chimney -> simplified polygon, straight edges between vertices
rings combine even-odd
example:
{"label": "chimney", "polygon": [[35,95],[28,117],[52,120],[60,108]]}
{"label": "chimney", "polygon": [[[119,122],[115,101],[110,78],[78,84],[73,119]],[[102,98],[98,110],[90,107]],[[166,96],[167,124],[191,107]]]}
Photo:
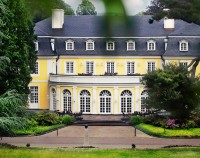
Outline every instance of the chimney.
{"label": "chimney", "polygon": [[164,19],[164,29],[167,30],[174,30],[175,28],[175,20],[173,19],[168,19],[166,16]]}
{"label": "chimney", "polygon": [[52,12],[52,29],[62,29],[63,28],[64,20],[64,10],[62,9],[53,9]]}

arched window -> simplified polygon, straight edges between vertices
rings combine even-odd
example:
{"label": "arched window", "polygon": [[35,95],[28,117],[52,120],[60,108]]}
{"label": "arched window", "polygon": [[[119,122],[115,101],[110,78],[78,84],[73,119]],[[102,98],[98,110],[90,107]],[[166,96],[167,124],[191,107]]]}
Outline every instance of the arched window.
{"label": "arched window", "polygon": [[188,41],[184,40],[183,40],[179,42],[179,50],[182,51],[188,51]]}
{"label": "arched window", "polygon": [[84,113],[89,113],[90,112],[90,108],[91,96],[89,91],[87,90],[82,90],[80,93],[80,111]]}
{"label": "arched window", "polygon": [[52,103],[53,107],[52,105],[54,111],[55,110],[57,109],[56,102],[56,91],[53,87],[52,92]]}
{"label": "arched window", "polygon": [[154,40],[151,40],[147,41],[147,50],[150,51],[155,51],[156,49],[156,42]]}
{"label": "arched window", "polygon": [[72,40],[68,40],[64,43],[66,43],[66,50],[74,50],[74,41]]}
{"label": "arched window", "polygon": [[63,110],[66,111],[71,111],[71,103],[72,105],[71,98],[71,93],[68,89],[64,89],[66,90],[63,90]]}
{"label": "arched window", "polygon": [[94,50],[94,41],[92,40],[87,40],[86,43],[86,50]]}
{"label": "arched window", "polygon": [[127,42],[127,51],[131,51],[135,50],[135,41],[130,40],[128,41]]}
{"label": "arched window", "polygon": [[120,98],[121,96],[121,112],[132,112],[132,95],[131,91],[127,90],[124,90],[121,94]]}
{"label": "arched window", "polygon": [[148,99],[148,94],[146,90],[143,90],[141,94],[141,112],[147,112],[149,109],[145,106],[147,105],[146,102],[147,97]]}
{"label": "arched window", "polygon": [[115,49],[115,42],[113,41],[107,41],[106,44],[106,50],[109,51],[114,51]]}
{"label": "arched window", "polygon": [[104,90],[100,92],[100,113],[111,113],[111,94],[108,90]]}

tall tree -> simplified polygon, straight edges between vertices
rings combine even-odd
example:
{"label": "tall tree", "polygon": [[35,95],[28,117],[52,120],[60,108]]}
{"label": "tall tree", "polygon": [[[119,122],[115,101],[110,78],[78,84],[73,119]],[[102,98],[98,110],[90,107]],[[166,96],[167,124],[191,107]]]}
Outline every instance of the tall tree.
{"label": "tall tree", "polygon": [[164,109],[171,113],[174,118],[187,118],[191,112],[193,110],[199,107],[200,101],[200,82],[199,78],[192,78],[188,75],[187,68],[181,65],[179,66],[171,64],[169,65],[165,65],[163,69],[155,70],[157,71],[150,72],[143,77],[142,81],[147,89],[148,94],[149,96],[147,100],[147,105],[151,108],[160,109]]}
{"label": "tall tree", "polygon": [[[8,135],[8,134],[12,132],[12,129],[14,129],[22,127],[26,125],[26,123],[25,119],[20,116],[19,113],[24,113],[25,106],[24,106],[26,103],[26,97],[25,97],[22,95],[15,93],[17,92],[13,90],[11,91],[7,91],[3,94],[2,94],[4,90],[0,89],[0,136]],[[8,72],[7,72],[10,66],[10,61],[8,57],[3,56],[0,56],[0,80],[1,84],[4,84],[4,80],[5,81],[8,74]],[[2,32],[3,30],[2,29],[6,24],[5,17],[7,17],[9,9],[3,4],[7,1],[5,0],[0,0],[0,13],[1,17],[0,22],[0,41],[4,38],[6,38],[6,35]],[[3,49],[1,49],[0,54],[2,55],[3,53],[2,54]],[[0,43],[1,44],[0,47],[1,48],[2,44],[3,43]]]}
{"label": "tall tree", "polygon": [[[170,18],[182,19],[183,20],[189,22],[193,22],[197,24],[200,24],[200,1],[198,0],[152,0],[150,6],[148,6],[147,11],[144,13],[148,14],[153,15],[153,18],[157,20],[159,20],[165,16],[167,16]],[[170,9],[166,12],[165,10],[162,9]]]}
{"label": "tall tree", "polygon": [[96,15],[97,13],[95,8],[93,4],[88,0],[82,0],[81,5],[80,3],[76,11],[77,16],[78,15]]}
{"label": "tall tree", "polygon": [[65,16],[66,15],[74,15],[74,11],[71,7],[71,6],[67,4],[62,0],[31,0],[26,0],[26,4],[29,9],[31,15],[35,23],[36,22],[40,21],[51,16],[52,10],[53,9],[64,9]]}
{"label": "tall tree", "polygon": [[34,42],[35,38],[33,34],[33,25],[30,19],[26,9],[24,0],[14,0],[10,1],[8,0],[4,0],[3,3],[7,8],[8,13],[0,19],[3,21],[3,25],[1,28],[2,32],[5,36],[2,40],[2,44],[0,48],[0,56],[7,56],[10,60],[10,64],[6,71],[7,73],[3,80],[1,80],[0,89],[0,94],[4,93],[8,90],[15,89],[18,93],[25,94],[29,94],[29,90],[28,85],[32,79],[30,75],[33,70],[34,72],[36,58],[35,47]]}

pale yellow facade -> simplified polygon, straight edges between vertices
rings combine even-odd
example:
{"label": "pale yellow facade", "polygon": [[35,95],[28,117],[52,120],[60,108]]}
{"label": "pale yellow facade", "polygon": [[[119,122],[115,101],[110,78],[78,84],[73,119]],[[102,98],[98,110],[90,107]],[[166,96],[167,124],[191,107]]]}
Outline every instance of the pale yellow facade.
{"label": "pale yellow facade", "polygon": [[[145,88],[140,81],[142,77],[142,75],[147,73],[147,62],[155,62],[155,69],[161,69],[164,62],[159,56],[151,57],[119,57],[121,56],[113,57],[84,57],[60,56],[56,63],[56,57],[38,57],[38,74],[33,74],[32,77],[33,79],[29,86],[38,86],[38,103],[34,104],[30,104],[30,109],[42,109],[57,110],[62,111],[67,109],[70,107],[71,112],[80,112],[83,107],[86,106],[90,108],[84,112],[87,114],[121,114],[122,112],[123,100],[122,93],[126,91],[130,92],[130,96],[124,97],[125,103],[131,105],[131,109],[127,110],[130,112],[141,111],[141,95]],[[106,72],[106,62],[114,62],[114,72],[118,74],[112,76],[107,76],[103,74]],[[78,74],[86,74],[86,62],[94,62],[93,76],[82,76]],[[171,59],[169,58],[165,60],[165,63],[173,62],[178,64],[181,62],[186,62],[189,64],[193,58],[177,59]],[[67,75],[66,72],[66,62],[73,62],[74,70],[73,74]],[[127,75],[127,62],[134,62],[134,75]],[[109,102],[110,109],[107,111],[106,107],[103,106],[102,100]],[[86,90],[90,96],[84,96],[81,103],[81,92]],[[64,99],[64,93],[67,89],[70,93],[70,100],[67,100],[68,96]],[[100,93],[104,91],[111,93],[106,99]],[[200,66],[198,66],[197,71],[199,74],[200,70]],[[52,92],[53,88],[55,91],[54,98]],[[84,101],[84,97],[90,100]],[[127,98],[129,98],[129,102],[127,103]]]}

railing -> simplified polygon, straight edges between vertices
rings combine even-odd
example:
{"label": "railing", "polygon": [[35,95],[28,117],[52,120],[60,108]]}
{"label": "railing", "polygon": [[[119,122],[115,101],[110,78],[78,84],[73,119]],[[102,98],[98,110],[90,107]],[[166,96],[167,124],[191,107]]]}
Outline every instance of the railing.
{"label": "railing", "polygon": [[141,75],[137,76],[128,76],[130,75],[124,76],[102,76],[81,76],[73,75],[75,76],[67,75],[60,75],[50,74],[49,82],[66,83],[71,83],[88,84],[121,84],[140,84],[141,82],[142,77]]}

